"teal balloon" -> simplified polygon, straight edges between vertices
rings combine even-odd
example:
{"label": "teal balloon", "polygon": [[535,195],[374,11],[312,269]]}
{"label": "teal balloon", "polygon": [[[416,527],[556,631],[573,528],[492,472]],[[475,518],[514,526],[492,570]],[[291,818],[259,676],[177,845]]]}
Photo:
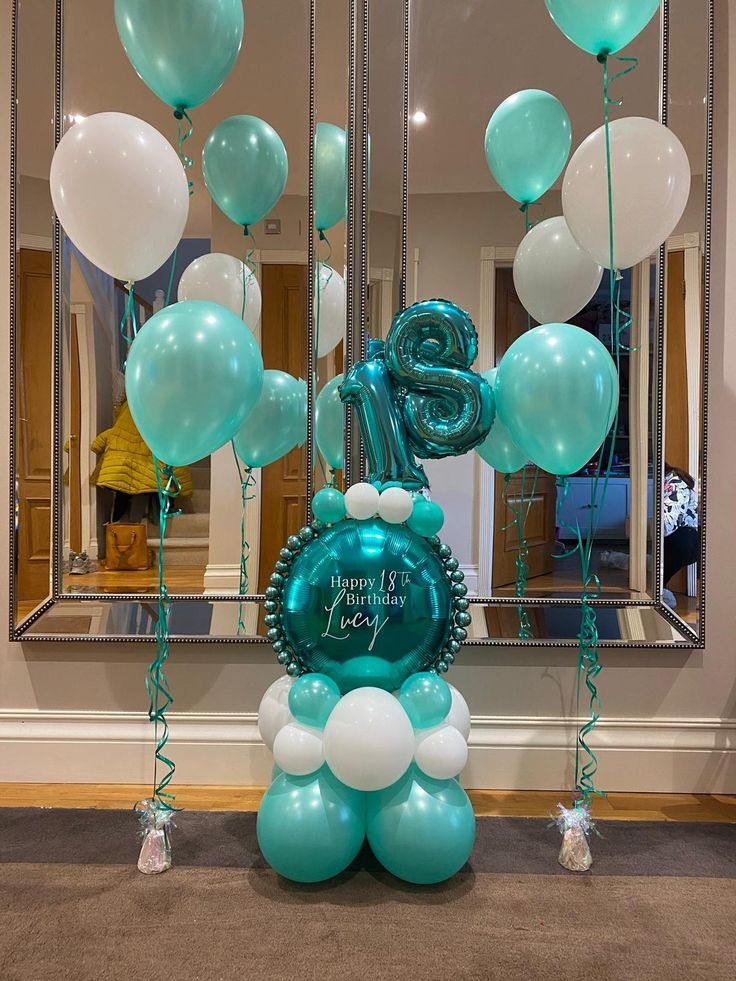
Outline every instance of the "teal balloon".
{"label": "teal balloon", "polygon": [[272,766],[271,777],[271,783],[279,776],[284,772],[280,766],[274,762]]}
{"label": "teal balloon", "polygon": [[184,301],[166,307],[151,317],[140,329],[128,352],[125,381],[127,397],[133,419],[146,444],[160,461],[173,466],[189,465],[208,456],[233,438],[259,399],[263,377],[262,357],[253,335],[240,318],[221,305],[205,301]]}
{"label": "teal balloon", "polygon": [[490,118],[485,135],[485,154],[490,171],[497,182],[506,193],[521,204],[533,203],[550,188],[561,174],[570,154],[572,138],[572,129],[570,119],[563,105],[551,94],[542,90],[530,89],[515,93],[501,103]]}
{"label": "teal balloon", "polygon": [[314,197],[315,227],[320,231],[326,230],[346,219],[347,211],[347,135],[344,129],[330,123],[320,122],[316,124],[314,155]]}
{"label": "teal balloon", "polygon": [[312,503],[312,510],[317,519],[327,524],[332,524],[341,521],[346,515],[346,507],[344,495],[334,487],[325,487],[318,491],[314,496]]}
{"label": "teal balloon", "polygon": [[333,877],[345,869],[358,854],[365,838],[365,794],[348,788],[333,775],[326,765],[309,776],[294,776],[283,773],[274,780],[262,800],[257,819],[257,839],[265,859],[277,872],[289,879],[300,882],[319,882]]}
{"label": "teal balloon", "polygon": [[535,464],[551,474],[566,475],[576,473],[594,457],[610,428],[618,405],[619,387],[615,363],[605,346],[591,333],[570,324],[547,324],[535,328],[521,335],[506,352],[497,371],[495,390],[499,415],[515,442]]}
{"label": "teal balloon", "polygon": [[444,523],[444,514],[441,507],[435,502],[422,497],[417,497],[414,502],[412,513],[406,523],[413,532],[426,539],[438,534]]}
{"label": "teal balloon", "polygon": [[322,388],[317,396],[315,406],[315,437],[319,451],[328,465],[334,469],[342,469],[344,464],[345,408],[339,393],[339,387],[343,380],[343,374],[339,374]]}
{"label": "teal balloon", "polygon": [[343,693],[366,684],[390,691],[397,690],[410,674],[428,669],[436,660],[449,638],[453,605],[452,583],[434,546],[402,525],[387,523],[378,518],[363,520],[347,519],[322,530],[299,551],[282,588],[281,628],[288,646],[307,670],[323,673],[335,680]]}
{"label": "teal balloon", "polygon": [[176,110],[191,109],[203,103],[221,87],[237,59],[243,39],[244,19],[242,0],[115,0],[114,9],[116,27],[124,50],[136,73],[159,98]]}
{"label": "teal balloon", "polygon": [[594,55],[613,54],[625,46],[639,34],[652,18],[660,6],[660,0],[544,0],[553,20],[562,33],[577,46]]}
{"label": "teal balloon", "polygon": [[368,794],[366,830],[369,844],[376,857],[386,869],[399,878],[417,884],[430,884],[444,881],[458,872],[469,859],[475,842],[476,822],[472,806],[467,795],[456,780],[436,780],[425,775],[413,764],[402,778],[389,788]]}
{"label": "teal balloon", "polygon": [[263,373],[263,382],[259,399],[234,437],[234,443],[237,454],[246,465],[252,467],[263,467],[281,458],[297,445],[301,428],[301,387],[298,380],[286,372],[268,368]]}
{"label": "teal balloon", "polygon": [[399,690],[399,701],[406,712],[414,729],[424,729],[438,725],[447,717],[452,705],[451,690],[445,681],[433,672],[419,672],[406,679]]}
{"label": "teal balloon", "polygon": [[296,679],[289,692],[289,710],[296,720],[305,725],[319,729],[324,728],[328,718],[341,696],[339,688],[333,680],[326,675],[318,673],[308,673]]}
{"label": "teal balloon", "polygon": [[[528,461],[528,455],[515,444],[507,428],[497,414],[488,436],[480,445],[476,447],[476,451],[482,459],[496,470],[502,473],[513,473],[521,469]],[[497,367],[482,373],[492,387],[495,387]]]}
{"label": "teal balloon", "polygon": [[285,188],[288,174],[287,152],[279,135],[265,120],[249,115],[239,115],[226,118],[211,132],[203,148],[202,163],[206,187],[220,210],[234,222],[247,228],[261,220],[277,203]]}
{"label": "teal balloon", "polygon": [[307,417],[308,401],[307,384],[304,379],[298,378],[299,405],[299,416],[297,446],[303,446],[307,439]]}

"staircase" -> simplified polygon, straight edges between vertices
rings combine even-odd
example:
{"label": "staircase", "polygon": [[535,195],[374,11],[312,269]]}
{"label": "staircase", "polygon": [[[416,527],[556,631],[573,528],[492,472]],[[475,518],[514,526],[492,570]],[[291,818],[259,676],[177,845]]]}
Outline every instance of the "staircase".
{"label": "staircase", "polygon": [[[207,458],[192,465],[190,469],[194,488],[191,497],[183,499],[181,505],[183,513],[170,520],[167,524],[165,547],[165,566],[185,566],[204,570],[208,560],[210,513],[210,460]],[[148,545],[153,549],[157,559],[159,539],[159,527],[149,523],[148,532]]]}

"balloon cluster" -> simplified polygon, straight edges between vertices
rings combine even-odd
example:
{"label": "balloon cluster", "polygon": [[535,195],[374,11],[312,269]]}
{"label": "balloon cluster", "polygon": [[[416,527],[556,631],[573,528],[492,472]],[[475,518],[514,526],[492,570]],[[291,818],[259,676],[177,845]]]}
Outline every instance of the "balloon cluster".
{"label": "balloon cluster", "polygon": [[260,806],[257,827],[259,844],[267,860],[281,874],[296,881],[315,882],[337,875],[354,860],[366,839],[379,861],[397,877],[416,883],[434,883],[450,877],[468,860],[475,839],[475,819],[470,801],[456,779],[467,761],[470,715],[463,695],[432,672],[410,674],[396,696],[379,688],[362,687],[341,696],[337,683],[325,674],[307,674],[297,679],[283,676],[266,691],[259,710],[259,732],[275,756],[274,779]]}

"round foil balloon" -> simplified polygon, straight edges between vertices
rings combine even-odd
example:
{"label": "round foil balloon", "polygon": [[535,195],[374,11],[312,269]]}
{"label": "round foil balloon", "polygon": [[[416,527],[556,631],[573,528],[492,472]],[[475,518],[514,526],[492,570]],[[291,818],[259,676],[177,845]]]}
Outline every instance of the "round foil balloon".
{"label": "round foil balloon", "polygon": [[325,529],[318,523],[289,538],[266,593],[268,635],[288,673],[321,672],[336,681],[343,693],[366,685],[393,691],[411,674],[431,668],[445,672],[464,638],[469,620],[462,573],[456,566],[449,547],[436,540],[422,538],[403,525],[390,525],[378,518],[363,520],[347,519]]}

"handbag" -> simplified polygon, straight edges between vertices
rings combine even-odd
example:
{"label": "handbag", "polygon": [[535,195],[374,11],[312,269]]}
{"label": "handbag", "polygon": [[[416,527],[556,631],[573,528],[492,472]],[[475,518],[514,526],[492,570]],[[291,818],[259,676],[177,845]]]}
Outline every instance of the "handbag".
{"label": "handbag", "polygon": [[110,522],[105,524],[106,558],[106,571],[123,571],[127,570],[142,571],[150,568],[150,557],[147,542],[147,527],[145,523],[114,523]]}

